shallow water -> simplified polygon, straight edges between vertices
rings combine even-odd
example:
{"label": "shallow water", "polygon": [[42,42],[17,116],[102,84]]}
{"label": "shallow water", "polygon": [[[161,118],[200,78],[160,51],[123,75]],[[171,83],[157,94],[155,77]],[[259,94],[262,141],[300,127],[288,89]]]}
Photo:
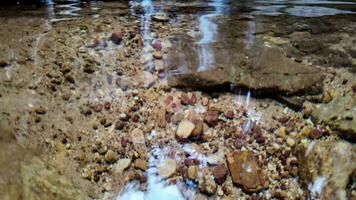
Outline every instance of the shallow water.
{"label": "shallow water", "polygon": [[[287,164],[286,158],[276,161],[282,153],[294,158],[291,152],[295,146],[295,141],[302,143],[297,136],[303,127],[314,127],[317,133],[323,132],[321,126],[329,131],[322,140],[354,140],[356,106],[354,101],[356,61],[356,1],[278,0],[235,1],[231,0],[159,1],[151,0],[111,1],[47,0],[14,4],[6,1],[0,3],[0,20],[4,22],[0,34],[0,52],[1,80],[0,95],[2,118],[9,123],[15,138],[22,146],[44,152],[41,158],[84,189],[92,199],[138,200],[145,199],[210,199],[237,194],[242,196],[230,198],[248,198],[252,194],[239,184],[231,193],[226,185],[217,187],[215,193],[207,195],[209,188],[199,188],[201,181],[205,184],[205,170],[216,166],[222,158],[224,164],[229,151],[238,149],[251,150],[264,160],[257,162],[269,172],[270,188],[252,188],[253,193],[269,199],[278,196],[276,190],[287,186],[277,184],[285,181],[296,186],[294,195],[300,197],[302,187],[298,175],[274,178],[269,171],[280,171],[275,165]],[[195,118],[202,121],[208,139],[178,140],[174,133],[183,118],[197,123]],[[113,149],[120,159],[129,158],[133,161],[141,158],[147,160],[147,171],[129,168],[130,173],[115,175],[116,163],[107,158],[108,149]],[[317,198],[322,195],[326,178],[321,174],[304,191]],[[128,149],[131,144],[136,145],[130,135],[137,127],[144,130],[143,140],[138,143],[148,149],[143,157],[138,150]],[[184,178],[185,161],[190,159],[198,161],[198,177],[195,181]],[[168,160],[174,160],[179,166],[170,178],[161,178],[158,169]],[[220,109],[218,118],[220,127],[214,128],[203,114],[215,109]],[[165,128],[157,125],[156,113],[163,105]],[[197,104],[183,103],[183,95],[198,95]],[[234,128],[241,135],[220,135],[230,131],[225,127]],[[250,161],[245,173],[251,173],[255,161]],[[153,16],[163,13],[166,19],[155,21]],[[115,41],[111,33],[126,33]],[[306,115],[309,103],[317,110]],[[231,117],[224,111],[228,108],[239,117]],[[277,135],[287,127],[288,136]],[[354,186],[346,186],[345,193],[349,194]],[[284,137],[292,138],[292,144],[286,144]],[[267,149],[278,148],[271,156]],[[40,109],[43,104],[47,112]]]}

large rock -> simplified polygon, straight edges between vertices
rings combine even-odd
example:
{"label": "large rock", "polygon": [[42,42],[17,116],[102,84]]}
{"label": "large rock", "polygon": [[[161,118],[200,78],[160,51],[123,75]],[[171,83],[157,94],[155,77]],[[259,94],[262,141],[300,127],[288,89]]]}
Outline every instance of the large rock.
{"label": "large rock", "polygon": [[268,181],[264,174],[262,173],[260,168],[257,163],[254,153],[250,151],[235,151],[232,155],[228,155],[227,159],[228,165],[232,179],[233,183],[241,187],[246,192],[257,192],[267,187],[268,187]]}
{"label": "large rock", "polygon": [[312,107],[310,111],[311,116],[319,123],[323,123],[329,125],[333,129],[341,131],[341,136],[352,141],[356,141],[356,95],[351,93],[350,95],[341,97],[333,100],[326,104],[320,104]]}
{"label": "large rock", "polygon": [[48,168],[47,165],[30,151],[21,147],[13,137],[5,131],[0,124],[1,135],[0,144],[0,191],[1,199],[8,200],[18,200],[22,199],[31,200],[69,200],[80,199],[78,200],[90,199],[87,195],[68,179],[64,176],[57,173],[55,169]]}
{"label": "large rock", "polygon": [[350,180],[352,182],[352,175],[356,169],[356,147],[348,142],[342,141],[315,141],[313,142],[305,142],[297,146],[297,151],[300,181],[304,188],[309,190],[312,196],[319,195],[323,199],[327,200],[335,199],[352,199],[351,197],[347,198],[346,187]]}
{"label": "large rock", "polygon": [[[174,69],[168,79],[168,84],[173,87],[187,87],[203,89],[210,89],[214,87],[228,86],[232,84],[247,89],[265,92],[279,92],[285,94],[293,94],[312,90],[315,91],[320,89],[319,85],[324,77],[320,70],[316,68],[298,63],[285,56],[281,50],[276,47],[270,47],[263,45],[258,46],[250,50],[246,50],[223,43],[224,47],[213,45],[209,47],[204,46],[200,47],[195,45],[191,40],[188,44],[176,44],[171,52],[172,56],[168,56],[170,60],[165,61],[167,69]],[[200,48],[209,48],[205,53],[198,53],[204,51]],[[201,65],[204,59],[208,60],[204,66]]]}

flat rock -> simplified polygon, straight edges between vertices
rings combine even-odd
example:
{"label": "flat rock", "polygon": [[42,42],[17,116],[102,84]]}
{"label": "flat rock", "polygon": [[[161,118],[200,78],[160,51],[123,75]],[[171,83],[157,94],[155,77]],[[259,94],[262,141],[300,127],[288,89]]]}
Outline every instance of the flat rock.
{"label": "flat rock", "polygon": [[351,141],[356,141],[356,94],[348,94],[350,95],[337,98],[326,104],[321,104],[314,106],[312,106],[311,111],[311,116],[319,123],[323,123],[329,125],[332,129],[337,130],[342,132],[341,136]]}
{"label": "flat rock", "polygon": [[352,174],[356,169],[356,147],[353,145],[345,141],[315,141],[311,142],[300,143],[297,147],[297,152],[300,182],[303,186],[310,191],[312,196],[320,195],[320,199],[330,200],[333,199],[347,199],[346,192],[347,185],[352,178]]}
{"label": "flat rock", "polygon": [[[178,41],[172,49],[170,53],[175,55],[168,55],[169,60],[165,62],[167,69],[172,69],[172,73],[168,76],[168,84],[172,87],[187,87],[197,89],[210,89],[222,87],[227,87],[232,84],[238,87],[269,93],[278,92],[282,94],[292,94],[310,91],[320,91],[320,84],[324,77],[323,73],[319,69],[296,62],[291,59],[286,57],[280,49],[276,47],[270,47],[263,45],[258,46],[250,50],[245,50],[242,46],[239,50],[239,44],[224,44],[223,40],[220,44],[212,45],[209,48],[209,55],[199,55],[199,47],[192,41],[182,40],[186,42]],[[211,61],[208,65],[202,65],[201,56],[208,56]],[[226,45],[223,51],[219,45]]]}
{"label": "flat rock", "polygon": [[229,168],[233,183],[241,187],[246,192],[257,192],[267,187],[269,183],[262,173],[260,168],[257,163],[254,153],[250,151],[236,151],[227,157],[228,166]]}

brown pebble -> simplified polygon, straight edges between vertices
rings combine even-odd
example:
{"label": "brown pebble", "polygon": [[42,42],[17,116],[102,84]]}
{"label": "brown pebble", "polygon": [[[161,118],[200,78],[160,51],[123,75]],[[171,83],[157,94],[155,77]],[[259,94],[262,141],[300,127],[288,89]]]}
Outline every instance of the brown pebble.
{"label": "brown pebble", "polygon": [[259,136],[255,137],[256,142],[262,144],[260,143],[264,143],[266,139],[265,138],[263,135],[257,135]]}
{"label": "brown pebble", "polygon": [[234,117],[234,112],[232,111],[228,111],[224,113],[224,116],[228,119],[233,119]]}
{"label": "brown pebble", "polygon": [[41,107],[37,107],[35,110],[36,113],[42,115],[46,113],[46,109],[44,107],[40,106]]}
{"label": "brown pebble", "polygon": [[228,173],[228,171],[226,167],[224,166],[226,165],[219,165],[214,168],[213,173],[214,179],[217,184],[222,185],[225,181],[227,177]]}
{"label": "brown pebble", "polygon": [[124,35],[124,32],[120,31],[116,31],[118,32],[115,32],[112,34],[110,39],[116,44],[119,45],[123,39]]}
{"label": "brown pebble", "polygon": [[115,124],[115,129],[117,130],[121,130],[125,127],[125,123],[121,121],[117,121]]}
{"label": "brown pebble", "polygon": [[112,163],[118,160],[118,154],[115,152],[111,150],[108,150],[105,155],[105,157],[104,155],[106,161]]}
{"label": "brown pebble", "polygon": [[204,113],[204,122],[208,124],[209,126],[213,126],[217,125],[218,121],[219,113],[218,111],[208,111]]}
{"label": "brown pebble", "polygon": [[191,137],[196,138],[200,137],[203,133],[204,125],[203,121],[199,120],[196,120],[192,122],[195,124],[195,127],[192,133],[191,132]]}
{"label": "brown pebble", "polygon": [[111,103],[110,102],[106,102],[104,103],[104,107],[106,110],[110,110],[111,106]]}
{"label": "brown pebble", "polygon": [[98,104],[94,106],[93,110],[96,112],[101,112],[103,108],[103,105],[102,104]]}

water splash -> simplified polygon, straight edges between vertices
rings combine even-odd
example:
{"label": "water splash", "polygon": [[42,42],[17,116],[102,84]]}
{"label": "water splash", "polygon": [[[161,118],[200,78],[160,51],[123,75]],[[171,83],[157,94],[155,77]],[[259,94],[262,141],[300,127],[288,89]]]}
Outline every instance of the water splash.
{"label": "water splash", "polygon": [[[154,67],[152,59],[152,49],[151,45],[153,38],[151,34],[151,27],[150,29],[151,21],[151,17],[155,12],[155,11],[152,0],[144,0],[139,4],[143,9],[143,14],[141,14],[141,34],[143,38],[144,42],[143,45],[144,45],[143,49],[144,53],[143,55],[145,59],[147,62],[147,67],[148,71],[151,71]],[[137,3],[132,2],[131,4],[134,6],[137,6]]]}
{"label": "water splash", "polygon": [[205,71],[210,69],[214,67],[215,61],[214,53],[213,50],[210,45],[215,42],[218,35],[218,28],[217,24],[211,19],[222,14],[224,5],[224,0],[215,0],[211,3],[209,3],[209,6],[213,6],[215,8],[215,12],[211,14],[208,14],[200,16],[199,21],[199,29],[202,36],[200,40],[197,42],[199,50],[199,65],[197,71]]}

